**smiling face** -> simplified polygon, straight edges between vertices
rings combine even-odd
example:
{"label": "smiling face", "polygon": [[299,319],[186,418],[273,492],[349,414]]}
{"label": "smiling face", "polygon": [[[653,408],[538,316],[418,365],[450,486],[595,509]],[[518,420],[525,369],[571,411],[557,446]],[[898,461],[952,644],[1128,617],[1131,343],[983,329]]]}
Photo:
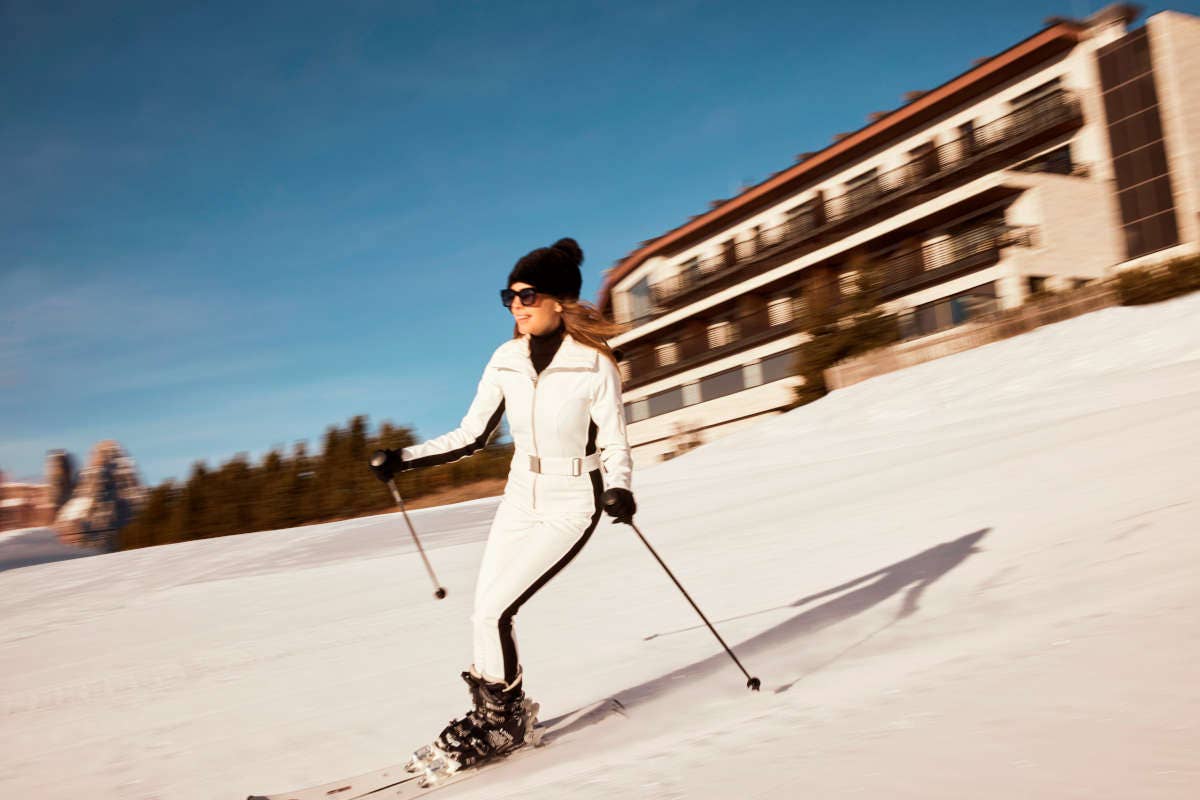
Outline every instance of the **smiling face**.
{"label": "smiling face", "polygon": [[[539,293],[532,306],[524,306],[519,297],[515,298],[510,308],[520,334],[544,335],[557,329],[561,321],[562,305],[553,297]],[[531,284],[516,281],[509,288],[516,292],[526,288],[532,288]]]}

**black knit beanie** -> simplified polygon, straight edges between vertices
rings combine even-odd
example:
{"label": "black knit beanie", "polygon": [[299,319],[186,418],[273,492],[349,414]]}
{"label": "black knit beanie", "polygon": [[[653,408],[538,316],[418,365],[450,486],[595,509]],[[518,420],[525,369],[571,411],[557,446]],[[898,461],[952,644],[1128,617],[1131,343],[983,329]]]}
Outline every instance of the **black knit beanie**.
{"label": "black knit beanie", "polygon": [[507,286],[520,282],[529,283],[539,292],[563,299],[577,300],[581,291],[582,279],[580,268],[583,258],[582,250],[573,238],[562,238],[549,247],[537,248],[519,259],[508,276]]}

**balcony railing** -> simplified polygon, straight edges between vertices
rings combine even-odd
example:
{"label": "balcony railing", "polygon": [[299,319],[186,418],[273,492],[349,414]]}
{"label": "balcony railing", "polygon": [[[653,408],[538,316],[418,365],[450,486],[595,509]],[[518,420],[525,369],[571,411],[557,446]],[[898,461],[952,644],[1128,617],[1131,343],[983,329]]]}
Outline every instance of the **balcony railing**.
{"label": "balcony railing", "polygon": [[[970,228],[919,248],[891,254],[863,267],[872,278],[881,300],[892,299],[998,262],[1003,248],[1016,245],[1031,246],[1037,233],[1033,228],[1008,226],[998,219]],[[803,329],[804,310],[797,310],[798,319],[771,326],[769,305],[764,306],[731,319],[727,335],[719,340],[723,343],[713,347],[707,326],[689,335],[671,337],[674,348],[659,349],[654,343],[641,344],[623,360],[626,388],[640,385],[700,364]],[[833,274],[828,287],[810,287],[815,295],[825,295],[836,299],[840,291],[840,280]],[[662,354],[668,350],[673,358],[669,363],[663,363]]]}
{"label": "balcony railing", "polygon": [[880,263],[880,299],[886,300],[895,298],[927,286],[935,285],[956,275],[974,271],[998,262],[1003,248],[1015,245],[1032,246],[1035,235],[1034,228],[1007,226],[1001,220],[977,226],[909,251],[895,254]]}
{"label": "balcony railing", "polygon": [[767,307],[732,319],[728,333],[717,346],[711,346],[707,330],[675,339],[677,360],[663,365],[656,357],[655,348],[643,349],[631,354],[624,359],[629,377],[625,384],[625,388],[643,384],[719,357],[796,332],[795,326],[789,323],[769,325]]}
{"label": "balcony railing", "polygon": [[1079,100],[1067,90],[1058,90],[938,147],[926,150],[900,167],[878,175],[846,194],[826,200],[814,212],[759,231],[754,239],[738,243],[733,249],[692,263],[684,271],[651,285],[652,308],[635,323],[658,317],[734,274],[741,280],[771,267],[768,256],[803,246],[818,247],[825,236],[843,228],[857,220],[865,224],[875,212],[882,212],[903,198],[924,197],[925,192],[944,187],[947,182],[996,157],[1030,144],[1034,140],[1082,119]]}

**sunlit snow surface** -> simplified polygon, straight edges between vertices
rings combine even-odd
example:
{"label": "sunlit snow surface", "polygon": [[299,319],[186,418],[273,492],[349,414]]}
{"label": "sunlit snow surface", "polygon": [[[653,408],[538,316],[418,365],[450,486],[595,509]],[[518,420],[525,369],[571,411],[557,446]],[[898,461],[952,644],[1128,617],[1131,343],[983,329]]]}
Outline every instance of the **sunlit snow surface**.
{"label": "sunlit snow surface", "polygon": [[[1186,798],[1200,795],[1200,336],[1200,295],[1150,307],[1111,309],[861,384],[634,476],[642,529],[764,687],[756,695],[630,530],[604,522],[580,557],[522,610],[517,625],[529,690],[549,717],[615,695],[629,712],[572,733],[539,754],[448,790],[441,797]],[[458,672],[469,664],[471,589],[495,499],[411,513],[450,597],[438,602],[398,514],[12,568],[0,573],[0,795],[24,798],[233,798],[324,782],[397,762],[468,706]],[[47,536],[35,530],[0,539],[0,562],[17,564],[15,550]]]}

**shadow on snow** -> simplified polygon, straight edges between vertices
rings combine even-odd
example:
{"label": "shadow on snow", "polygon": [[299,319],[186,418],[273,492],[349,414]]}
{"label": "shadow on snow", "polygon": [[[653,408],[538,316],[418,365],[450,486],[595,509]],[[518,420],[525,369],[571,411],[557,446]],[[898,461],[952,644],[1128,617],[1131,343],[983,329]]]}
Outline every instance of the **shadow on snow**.
{"label": "shadow on snow", "polygon": [[[774,690],[777,694],[786,691],[804,677],[835,662],[845,654],[897,622],[910,616],[918,610],[921,596],[928,587],[979,550],[975,545],[991,531],[986,528],[930,548],[915,555],[821,592],[804,596],[787,605],[720,620],[717,624],[786,608],[809,608],[775,626],[731,647],[753,675],[753,657],[782,645],[794,643],[802,638],[860,614],[902,592],[903,602],[895,617],[882,627],[844,649],[830,659]],[[616,693],[625,707],[632,707],[666,694],[686,681],[690,683],[721,670],[735,671],[736,667],[723,650],[712,656],[633,687]],[[698,626],[646,637],[648,639],[705,627]]]}

